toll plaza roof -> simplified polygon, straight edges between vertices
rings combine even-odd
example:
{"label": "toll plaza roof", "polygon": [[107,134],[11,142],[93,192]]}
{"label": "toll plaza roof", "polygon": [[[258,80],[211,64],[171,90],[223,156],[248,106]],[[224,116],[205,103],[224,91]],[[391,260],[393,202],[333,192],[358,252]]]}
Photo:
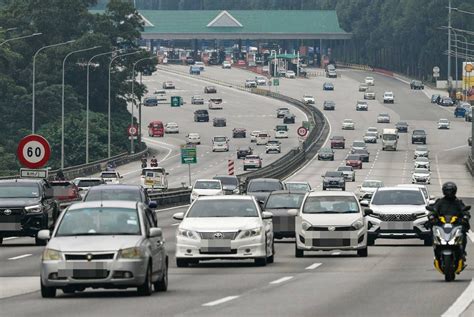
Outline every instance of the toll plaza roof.
{"label": "toll plaza roof", "polygon": [[340,26],[335,10],[233,10],[229,11],[207,10],[138,10],[145,23],[144,31],[142,33],[142,39],[161,39],[166,40],[181,39],[260,39],[351,39],[351,34],[344,31]]}

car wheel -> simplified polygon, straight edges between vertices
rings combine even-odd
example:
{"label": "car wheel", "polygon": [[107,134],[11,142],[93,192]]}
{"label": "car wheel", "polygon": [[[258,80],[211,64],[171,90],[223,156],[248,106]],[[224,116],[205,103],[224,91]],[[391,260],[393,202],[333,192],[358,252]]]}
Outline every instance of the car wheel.
{"label": "car wheel", "polygon": [[248,169],[245,167],[242,169],[245,171]]}
{"label": "car wheel", "polygon": [[372,246],[375,245],[375,239],[370,237],[369,235],[367,238],[367,244],[368,246]]}
{"label": "car wheel", "polygon": [[177,258],[176,259],[176,263],[177,267],[181,268],[188,267],[189,265],[189,261],[185,259]]}
{"label": "car wheel", "polygon": [[255,258],[254,261],[255,265],[258,266],[266,266],[267,264],[267,257],[262,257],[264,258]]}
{"label": "car wheel", "polygon": [[345,191],[346,189],[345,185],[343,188],[342,186],[342,191]]}
{"label": "car wheel", "polygon": [[355,182],[355,175],[352,179],[353,182]]}
{"label": "car wheel", "polygon": [[272,264],[270,263],[274,263],[274,257],[275,253],[274,242],[272,242],[272,255],[268,257],[267,258],[267,263]]}
{"label": "car wheel", "polygon": [[3,237],[0,237],[0,245],[3,244]]}
{"label": "car wheel", "polygon": [[327,188],[323,186],[323,191],[327,190],[325,189]]}
{"label": "car wheel", "polygon": [[56,288],[54,287],[50,287],[44,286],[42,282],[41,283],[41,296],[44,298],[54,298],[56,295]]}
{"label": "car wheel", "polygon": [[304,257],[304,250],[300,249],[299,250],[296,241],[295,243],[295,257],[299,258]]}
{"label": "car wheel", "polygon": [[137,292],[139,296],[150,296],[153,290],[152,277],[152,271],[151,266],[152,265],[148,264],[146,273],[146,277],[144,283],[141,285],[137,287]]}
{"label": "car wheel", "polygon": [[357,250],[357,255],[360,257],[367,257],[368,255],[368,249],[366,246],[365,248]]}
{"label": "car wheel", "polygon": [[165,266],[163,270],[162,276],[154,283],[154,290],[158,292],[158,291],[162,292],[167,291],[168,287],[168,258],[166,258],[165,262]]}
{"label": "car wheel", "polygon": [[430,237],[428,237],[423,240],[424,244],[424,246],[432,246],[433,244],[433,239],[430,235]]}

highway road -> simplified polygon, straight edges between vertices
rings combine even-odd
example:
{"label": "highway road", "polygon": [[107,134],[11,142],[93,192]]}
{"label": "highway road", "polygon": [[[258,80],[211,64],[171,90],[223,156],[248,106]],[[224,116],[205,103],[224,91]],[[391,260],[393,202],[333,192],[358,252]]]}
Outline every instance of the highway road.
{"label": "highway road", "polygon": [[[370,248],[368,258],[359,258],[350,252],[311,253],[303,258],[294,258],[294,243],[289,239],[276,244],[275,263],[264,267],[254,267],[251,262],[227,262],[215,261],[186,268],[175,268],[174,257],[176,222],[171,217],[174,212],[184,211],[185,207],[158,211],[158,221],[164,232],[170,257],[170,287],[167,293],[154,293],[150,298],[138,297],[131,291],[89,291],[73,295],[59,294],[59,298],[47,300],[41,298],[39,292],[39,259],[42,248],[30,245],[32,239],[20,238],[7,240],[0,253],[0,293],[0,316],[50,316],[65,312],[72,316],[128,316],[132,315],[201,316],[225,315],[232,316],[289,316],[439,316],[456,308],[456,301],[472,282],[474,271],[470,265],[454,283],[445,283],[443,278],[432,266],[433,255],[431,247],[423,247],[420,240],[377,240],[376,245]],[[474,182],[462,166],[468,149],[465,145],[468,127],[463,121],[452,119],[452,130],[438,132],[436,125],[437,118],[450,116],[447,111],[431,104],[422,91],[410,91],[406,84],[395,79],[375,74],[377,99],[369,102],[369,112],[355,112],[355,102],[363,96],[357,90],[358,83],[368,74],[358,71],[341,71],[342,77],[333,80],[336,90],[332,92],[323,92],[321,87],[326,78],[297,79],[281,79],[280,92],[299,99],[304,93],[314,94],[318,108],[324,100],[335,100],[337,110],[324,112],[331,124],[331,135],[345,135],[348,144],[361,137],[368,126],[391,127],[399,120],[406,120],[410,125],[409,134],[400,136],[400,149],[395,152],[379,151],[380,145],[370,145],[371,162],[356,174],[356,182],[348,185],[348,190],[355,190],[360,182],[367,178],[383,180],[387,185],[410,182],[414,146],[409,141],[410,131],[415,127],[427,129],[433,167],[431,193],[439,195],[440,183],[449,179],[458,182],[460,195],[470,204],[474,203]],[[312,161],[289,179],[294,180],[308,180],[316,188],[320,188],[321,174],[340,165],[348,150],[336,150],[336,160],[332,162]],[[229,71],[208,67],[204,75],[238,85],[254,75],[242,70],[233,69]],[[380,102],[384,90],[393,90],[397,99],[394,105],[385,106]],[[390,125],[376,124],[375,118],[379,112],[389,112],[393,121]],[[344,131],[339,128],[343,118],[352,118],[356,123],[356,131]],[[250,94],[222,88],[223,93],[236,94],[236,99],[251,98]],[[273,100],[258,96],[259,106],[267,101],[270,109],[277,106]],[[468,263],[474,254],[473,243],[468,243]],[[196,93],[205,85],[197,80],[179,79],[197,83]],[[167,75],[160,74],[155,81],[159,85]],[[176,110],[162,107],[157,109],[170,112]],[[186,71],[184,67],[170,66],[170,68]],[[172,140],[159,139],[173,145]],[[180,90],[178,78],[173,78]],[[188,110],[186,104],[180,111]],[[235,120],[242,124],[246,121]]]}

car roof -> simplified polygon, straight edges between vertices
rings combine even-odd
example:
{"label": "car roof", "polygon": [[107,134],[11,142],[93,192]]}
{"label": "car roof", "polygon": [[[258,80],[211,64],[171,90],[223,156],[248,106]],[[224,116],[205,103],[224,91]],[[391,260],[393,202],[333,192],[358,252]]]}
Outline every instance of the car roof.
{"label": "car roof", "polygon": [[253,200],[253,196],[251,195],[219,195],[217,196],[201,196],[200,195],[199,200]]}
{"label": "car roof", "polygon": [[206,182],[204,181],[209,182],[220,182],[220,180],[212,179],[198,179],[194,182],[202,181],[200,182]]}
{"label": "car roof", "polygon": [[103,207],[107,208],[112,207],[116,207],[125,208],[136,209],[137,207],[138,202],[134,201],[127,201],[107,200],[103,200],[105,201],[100,201],[80,202],[76,203],[70,206],[68,209],[71,210],[86,208],[94,208]]}
{"label": "car roof", "polygon": [[250,182],[280,182],[280,180],[279,179],[271,178],[253,178],[255,179],[251,179]]}
{"label": "car roof", "polygon": [[29,178],[31,179],[25,178],[21,178],[23,179],[17,178],[16,179],[12,179],[0,180],[0,183],[35,183],[39,184],[43,182],[45,181],[42,179],[35,179]]}
{"label": "car roof", "polygon": [[396,190],[400,190],[400,188],[402,188],[408,190],[414,191],[418,191],[420,189],[417,187],[411,187],[397,186],[394,186],[390,187],[382,187],[378,188],[378,191],[385,191]]}
{"label": "car roof", "polygon": [[313,191],[308,193],[307,197],[323,197],[328,196],[332,197],[337,196],[352,197],[356,198],[355,194],[351,192],[345,191]]}
{"label": "car roof", "polygon": [[303,190],[297,191],[299,190],[275,190],[277,191],[273,191],[269,194],[271,195],[288,194],[303,194],[303,195],[307,193],[307,191]]}
{"label": "car roof", "polygon": [[215,178],[213,179],[221,178],[225,179],[226,178],[238,179],[238,177],[234,175],[217,175],[213,177]]}
{"label": "car roof", "polygon": [[93,186],[90,190],[96,191],[99,190],[113,190],[118,189],[139,190],[143,187],[139,185],[121,184],[101,184],[103,185]]}
{"label": "car roof", "polygon": [[100,177],[78,177],[73,180],[97,180],[103,181],[102,180],[102,178]]}

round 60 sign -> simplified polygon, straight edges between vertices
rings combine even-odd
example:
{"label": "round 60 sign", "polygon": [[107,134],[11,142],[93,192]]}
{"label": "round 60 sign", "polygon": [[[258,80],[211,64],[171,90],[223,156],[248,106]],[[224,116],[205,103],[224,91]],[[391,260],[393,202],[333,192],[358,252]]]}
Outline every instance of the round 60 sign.
{"label": "round 60 sign", "polygon": [[51,151],[50,146],[47,140],[43,137],[39,135],[33,134],[25,137],[21,140],[17,148],[17,156],[21,164],[25,167],[34,169],[43,167],[48,161],[50,157]]}

